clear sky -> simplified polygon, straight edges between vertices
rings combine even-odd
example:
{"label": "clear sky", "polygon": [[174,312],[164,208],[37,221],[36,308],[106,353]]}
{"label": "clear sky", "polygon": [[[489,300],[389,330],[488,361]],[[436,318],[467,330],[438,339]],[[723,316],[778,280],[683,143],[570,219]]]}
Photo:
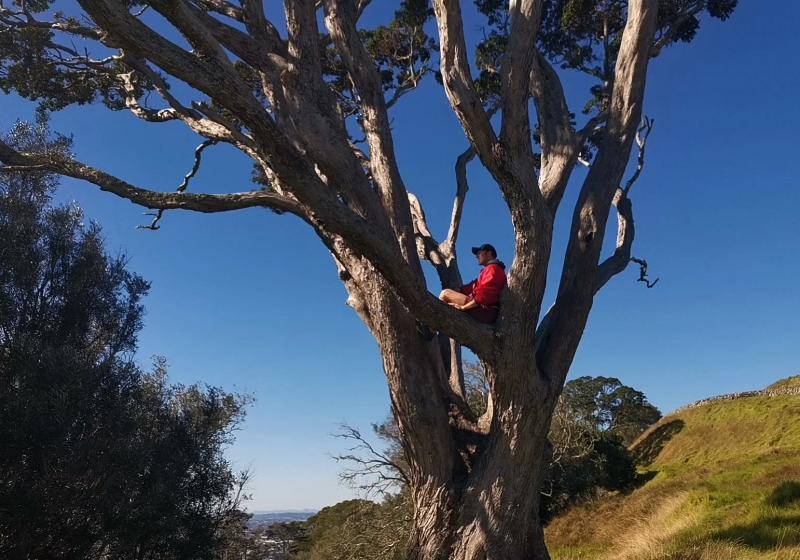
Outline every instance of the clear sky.
{"label": "clear sky", "polygon": [[[800,19],[800,3],[743,1],[729,22],[705,21],[694,44],[673,46],[650,64],[645,112],[657,121],[649,142],[646,170],[632,192],[637,228],[634,255],[648,259],[652,276],[662,279],[652,291],[635,282],[639,271],[633,266],[612,281],[599,295],[570,375],[611,375],[643,391],[663,412],[710,395],[757,388],[800,371],[800,290],[796,289],[800,265],[800,190],[797,178],[797,133],[800,121],[796,26]],[[65,180],[58,197],[75,201],[104,226],[109,247],[129,254],[132,268],[153,283],[138,357],[145,365],[154,354],[167,356],[173,382],[200,382],[255,394],[256,400],[229,454],[235,466],[253,470],[251,510],[317,508],[354,495],[337,481],[338,466],[328,455],[342,450],[342,443],[330,436],[343,421],[366,430],[388,414],[388,395],[376,345],[353,311],[345,306],[346,293],[336,277],[333,261],[308,227],[293,218],[255,209],[214,215],[168,212],[158,233],[134,229],[147,221],[140,208],[82,183]],[[150,125],[98,105],[66,109],[53,117],[53,129],[74,134],[77,156],[144,187],[173,190],[191,166],[197,138],[177,123]],[[406,185],[421,198],[437,235],[446,229],[454,186],[453,163],[467,144],[441,88],[432,80],[404,99],[393,114],[396,145]],[[474,162],[459,246],[464,277],[474,277],[478,271],[467,247],[492,241],[505,261],[511,262],[511,229],[497,187]],[[228,192],[249,189],[250,163],[228,147],[208,149],[202,168],[190,187],[195,191]],[[571,209],[583,172],[578,171],[562,206],[546,305],[553,301]],[[0,126],[6,130],[16,118],[32,119],[34,105],[13,96],[1,96]],[[587,82],[569,75],[565,79],[574,110],[581,108]],[[388,10],[383,3],[366,15],[379,20]],[[468,15],[466,30],[479,34],[479,21]]]}

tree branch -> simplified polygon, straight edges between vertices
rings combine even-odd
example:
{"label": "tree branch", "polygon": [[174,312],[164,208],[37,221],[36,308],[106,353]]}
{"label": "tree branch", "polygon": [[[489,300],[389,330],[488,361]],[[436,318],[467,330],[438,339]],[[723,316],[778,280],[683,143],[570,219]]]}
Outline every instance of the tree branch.
{"label": "tree branch", "polygon": [[661,278],[657,278],[653,281],[648,280],[648,264],[646,260],[631,257],[630,260],[640,266],[640,275],[637,281],[645,283],[647,288],[649,289],[654,287]]}
{"label": "tree branch", "polygon": [[411,481],[409,474],[403,466],[386,454],[375,449],[357,429],[344,423],[340,428],[340,432],[336,433],[334,437],[352,441],[356,444],[349,449],[347,454],[333,456],[334,460],[354,463],[355,467],[346,470],[339,475],[346,482],[353,483],[359,479],[367,480],[358,486],[363,490],[371,491],[378,490],[384,492],[393,484],[410,485]]}
{"label": "tree branch", "polygon": [[117,75],[120,81],[125,95],[125,103],[129,110],[137,117],[145,121],[156,123],[165,122],[175,120],[181,117],[174,108],[160,109],[152,109],[142,106],[138,99],[138,94],[136,86],[134,82],[134,71]]}
{"label": "tree branch", "polygon": [[224,0],[198,0],[197,3],[201,6],[206,9],[227,17],[241,23],[244,22],[244,13],[242,8]]}
{"label": "tree branch", "polygon": [[370,168],[373,181],[377,186],[393,230],[399,239],[401,250],[406,260],[417,273],[422,274],[417,254],[408,196],[397,165],[387,108],[380,77],[374,62],[361,41],[356,25],[358,15],[354,4],[347,0],[324,0],[326,14],[325,21],[338,51],[342,57],[357,91],[362,101],[363,123],[370,151]]}
{"label": "tree branch", "polygon": [[[208,147],[217,143],[217,140],[212,139],[203,141],[195,150],[194,157],[194,163],[192,169],[185,175],[183,180],[180,185],[176,188],[176,192],[183,193],[188,188],[189,182],[196,174],[198,172],[201,162],[202,152]],[[165,209],[161,208],[155,213],[153,221],[148,226],[139,226],[139,229],[145,229],[156,230],[160,228],[159,223],[163,216]]]}
{"label": "tree branch", "polygon": [[581,147],[584,142],[573,130],[570,113],[560,79],[546,58],[537,52],[531,68],[531,91],[536,107],[542,153],[542,161],[539,176],[539,188],[552,214],[555,214],[565,191]]}
{"label": "tree branch", "polygon": [[635,140],[638,147],[637,166],[635,172],[626,183],[623,191],[626,196],[629,194],[630,190],[640,176],[644,168],[646,143],[649,136],[652,131],[654,124],[654,120],[644,116],[642,123],[637,130]]}
{"label": "tree branch", "polygon": [[617,210],[618,220],[618,229],[616,245],[614,253],[599,265],[593,289],[595,294],[614,276],[622,272],[627,266],[631,259],[631,251],[635,233],[632,205],[624,189],[618,188],[612,203]]}
{"label": "tree branch", "polygon": [[517,0],[510,2],[509,12],[511,27],[506,50],[503,59],[500,74],[502,92],[501,103],[502,107],[501,140],[517,166],[527,168],[516,172],[524,174],[526,179],[535,177],[528,105],[531,89],[531,71],[536,53],[536,40],[541,14],[541,0]]}
{"label": "tree branch", "polygon": [[42,170],[86,181],[96,185],[102,190],[113,194],[147,208],[159,210],[180,209],[208,213],[223,212],[253,207],[264,207],[301,216],[305,214],[304,208],[296,201],[281,195],[264,191],[256,191],[226,194],[200,194],[181,192],[163,192],[140,188],[100,170],[73,160],[17,152],[0,140],[0,161],[7,165],[0,167],[0,172],[17,172],[31,170]]}
{"label": "tree branch", "polygon": [[675,37],[680,31],[681,26],[687,21],[701,12],[706,6],[706,0],[696,0],[694,4],[687,7],[685,11],[678,16],[661,36],[654,42],[650,51],[650,56],[655,59],[660,53],[662,49],[674,41]]}
{"label": "tree branch", "polygon": [[268,52],[273,52],[284,57],[286,56],[286,46],[279,33],[272,23],[267,19],[264,11],[263,0],[242,0],[244,22],[249,34],[262,48]]}
{"label": "tree branch", "polygon": [[[536,359],[540,370],[547,379],[554,394],[561,387],[583,331],[598,283],[599,258],[607,220],[611,205],[625,170],[641,116],[649,52],[656,26],[657,4],[656,0],[631,0],[628,4],[628,17],[622,37],[615,73],[616,77],[611,95],[607,126],[603,131],[597,156],[582,187],[576,206],[556,302],[540,325],[541,336],[537,341]],[[625,227],[632,226],[632,220],[626,220]]]}
{"label": "tree branch", "polygon": [[456,161],[455,168],[456,181],[457,187],[452,210],[450,223],[446,238],[440,246],[440,250],[452,257],[455,257],[455,249],[456,243],[460,229],[461,220],[466,197],[469,188],[467,174],[467,164],[474,159],[476,152],[473,147],[470,147],[459,155]]}
{"label": "tree branch", "polygon": [[[179,119],[195,132],[204,137],[233,144],[257,161],[263,160],[252,138],[240,131],[238,127],[205,105],[197,103],[193,108],[185,107],[171,94],[169,86],[159,74],[149,67],[147,62],[124,53],[122,62],[136,71],[117,75],[126,94],[126,106],[138,117],[149,122],[164,122],[170,120]],[[140,105],[135,80],[136,73],[145,78],[171,108],[156,110],[145,108]]]}
{"label": "tree branch", "polygon": [[476,149],[483,162],[491,161],[494,157],[493,153],[497,138],[479,97],[474,87],[468,60],[468,53],[465,41],[460,4],[459,0],[434,0],[433,4],[437,20],[440,42],[441,72],[447,96],[471,143]]}
{"label": "tree branch", "polygon": [[635,234],[632,206],[629,196],[630,189],[640,176],[645,164],[645,150],[647,139],[653,127],[654,121],[645,116],[636,133],[636,143],[639,149],[638,153],[636,170],[623,187],[617,189],[612,203],[617,210],[618,220],[618,229],[616,247],[613,255],[609,257],[599,265],[595,283],[594,293],[598,292],[613,276],[622,272],[630,261],[634,261],[644,265],[639,281],[647,282],[648,288],[652,287],[646,277],[647,264],[643,261],[639,261],[630,257]]}
{"label": "tree branch", "polygon": [[437,271],[446,266],[444,256],[440,250],[440,246],[430,232],[426,217],[418,198],[412,193],[408,193],[409,201],[416,238],[419,257],[429,261]]}
{"label": "tree branch", "polygon": [[284,68],[286,64],[287,48],[274,29],[263,19],[263,23],[248,25],[249,35],[234,27],[223,22],[200,10],[194,12],[216,39],[236,56],[253,68],[268,71],[279,70]]}

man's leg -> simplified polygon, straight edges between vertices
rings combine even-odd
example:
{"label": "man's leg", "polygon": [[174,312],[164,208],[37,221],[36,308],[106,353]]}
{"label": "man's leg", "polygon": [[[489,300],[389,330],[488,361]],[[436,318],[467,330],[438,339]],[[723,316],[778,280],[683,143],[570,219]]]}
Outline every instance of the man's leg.
{"label": "man's leg", "polygon": [[468,296],[466,295],[451,289],[446,289],[441,292],[439,299],[448,304],[452,304],[465,305],[468,300]]}

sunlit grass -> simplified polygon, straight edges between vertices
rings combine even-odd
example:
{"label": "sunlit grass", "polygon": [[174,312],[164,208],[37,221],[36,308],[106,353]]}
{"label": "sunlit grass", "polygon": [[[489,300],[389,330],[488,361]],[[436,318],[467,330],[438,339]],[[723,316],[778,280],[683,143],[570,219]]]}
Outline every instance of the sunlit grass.
{"label": "sunlit grass", "polygon": [[[575,508],[553,521],[546,533],[554,560],[594,559],[603,560],[800,560],[800,396],[779,396],[775,397],[752,397],[710,404],[682,411],[663,420],[633,446],[646,461],[639,469],[647,483],[627,495],[607,495]],[[800,378],[787,380],[793,386]]]}

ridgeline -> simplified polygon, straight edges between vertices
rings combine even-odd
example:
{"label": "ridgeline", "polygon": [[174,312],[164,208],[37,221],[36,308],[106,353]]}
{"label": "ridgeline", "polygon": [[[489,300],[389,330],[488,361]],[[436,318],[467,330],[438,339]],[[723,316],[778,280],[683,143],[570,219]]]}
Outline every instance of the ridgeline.
{"label": "ridgeline", "polygon": [[641,435],[630,448],[639,466],[641,486],[632,492],[600,496],[590,503],[575,507],[554,520],[546,530],[547,541],[554,560],[800,560],[800,375],[777,382],[761,391],[728,395],[700,401],[668,415]]}

